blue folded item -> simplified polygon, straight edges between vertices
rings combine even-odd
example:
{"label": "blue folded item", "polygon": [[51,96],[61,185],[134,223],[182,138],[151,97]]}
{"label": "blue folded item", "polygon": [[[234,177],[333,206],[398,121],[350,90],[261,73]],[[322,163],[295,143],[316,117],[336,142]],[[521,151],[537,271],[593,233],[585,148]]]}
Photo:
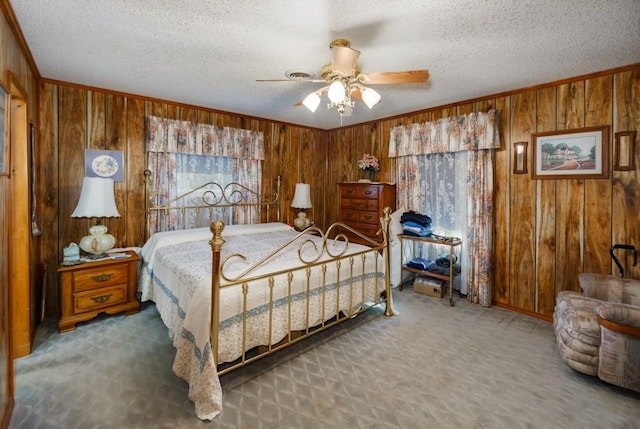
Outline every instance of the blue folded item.
{"label": "blue folded item", "polygon": [[[441,265],[436,262],[432,262],[429,266],[427,270],[431,272],[432,272],[443,275],[449,275],[450,273],[450,269],[447,265],[447,267]],[[455,276],[461,272],[461,268],[460,264],[454,262],[453,267],[453,272]]]}
{"label": "blue folded item", "polygon": [[431,261],[425,259],[419,258],[415,258],[409,261],[408,261],[406,265],[411,268],[423,270],[427,270],[430,265],[431,265]]}
{"label": "blue folded item", "polygon": [[417,223],[424,226],[431,224],[431,219],[429,216],[420,214],[413,211],[409,211],[403,213],[401,217],[401,222],[404,223],[410,221]]}
{"label": "blue folded item", "polygon": [[403,225],[403,234],[421,237],[429,237],[432,233],[432,229],[430,225],[426,226],[423,226],[413,222],[404,222]]}
{"label": "blue folded item", "polygon": [[408,227],[422,229],[426,228],[426,226],[415,222],[409,221],[405,221],[407,222],[403,222],[403,227]]}

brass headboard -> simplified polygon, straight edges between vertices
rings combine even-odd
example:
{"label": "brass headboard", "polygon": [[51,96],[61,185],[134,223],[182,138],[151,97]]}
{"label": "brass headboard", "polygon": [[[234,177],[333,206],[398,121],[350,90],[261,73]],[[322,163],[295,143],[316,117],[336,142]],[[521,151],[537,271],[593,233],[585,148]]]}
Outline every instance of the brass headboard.
{"label": "brass headboard", "polygon": [[154,216],[156,220],[154,232],[167,230],[169,216],[173,213],[177,214],[183,225],[176,229],[185,229],[187,214],[191,213],[198,219],[204,219],[201,226],[208,226],[219,217],[224,217],[235,211],[240,211],[245,219],[255,219],[259,222],[267,222],[280,221],[280,212],[279,201],[281,178],[277,176],[276,187],[275,191],[262,195],[241,184],[234,182],[224,185],[214,182],[208,182],[184,193],[171,200],[164,203],[160,201],[162,196],[159,192],[151,190],[151,170],[144,170],[145,192],[145,241],[150,237],[152,225],[151,220]]}

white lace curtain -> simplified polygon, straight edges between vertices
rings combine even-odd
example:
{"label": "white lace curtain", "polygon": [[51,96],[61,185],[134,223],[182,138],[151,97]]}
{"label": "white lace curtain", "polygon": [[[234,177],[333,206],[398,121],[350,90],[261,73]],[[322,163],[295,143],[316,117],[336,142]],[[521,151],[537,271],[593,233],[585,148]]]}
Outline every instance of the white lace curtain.
{"label": "white lace curtain", "polygon": [[[146,139],[147,167],[151,172],[151,193],[156,196],[154,204],[166,204],[178,197],[177,168],[190,165],[178,159],[181,154],[196,155],[211,157],[211,162],[205,163],[211,166],[212,171],[222,165],[220,161],[222,157],[231,159],[231,175],[232,181],[240,184],[260,195],[261,181],[261,162],[264,158],[264,141],[262,132],[210,125],[150,116],[147,119]],[[150,215],[150,233],[163,229],[191,228],[196,226],[197,218],[186,219],[186,224],[178,226],[184,219],[179,219],[179,212],[171,211],[167,217],[156,213]],[[243,219],[247,214],[241,211],[234,211],[233,223],[255,223],[256,219]],[[259,216],[260,213],[253,212],[249,216]]]}
{"label": "white lace curtain", "polygon": [[472,302],[487,306],[491,305],[491,282],[493,210],[493,151],[500,146],[498,111],[492,110],[486,113],[473,113],[420,124],[413,124],[392,128],[390,135],[389,156],[397,159],[397,189],[398,207],[423,213],[431,217],[434,232],[444,235],[459,235],[463,242],[460,264],[462,269],[460,289]]}

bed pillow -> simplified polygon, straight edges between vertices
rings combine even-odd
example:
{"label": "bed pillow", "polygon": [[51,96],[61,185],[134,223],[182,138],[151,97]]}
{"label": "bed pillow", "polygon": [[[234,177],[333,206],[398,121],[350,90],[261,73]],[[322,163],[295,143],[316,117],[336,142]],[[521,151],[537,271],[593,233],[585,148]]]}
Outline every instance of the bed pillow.
{"label": "bed pillow", "polygon": [[293,227],[281,222],[271,222],[267,223],[252,224],[240,225],[226,225],[222,233],[223,238],[237,235],[254,234],[258,234],[270,232],[289,231],[294,231]]}

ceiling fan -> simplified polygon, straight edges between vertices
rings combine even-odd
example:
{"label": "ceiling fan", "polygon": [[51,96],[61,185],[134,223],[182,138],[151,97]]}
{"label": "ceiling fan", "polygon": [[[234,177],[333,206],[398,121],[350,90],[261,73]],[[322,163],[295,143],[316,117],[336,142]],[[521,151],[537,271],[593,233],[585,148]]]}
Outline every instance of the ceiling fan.
{"label": "ceiling fan", "polygon": [[[350,47],[350,42],[345,39],[338,39],[331,42],[330,47],[332,51],[332,61],[321,68],[320,79],[316,79],[308,73],[294,70],[287,72],[288,81],[303,81],[327,83],[324,87],[314,91],[294,105],[298,106],[303,105],[314,113],[321,101],[321,96],[326,92],[329,99],[328,108],[335,107],[341,117],[350,115],[354,106],[354,99],[365,103],[370,109],[380,101],[380,93],[364,85],[422,83],[427,81],[429,77],[429,70],[420,70],[362,73],[357,61],[361,52]],[[284,80],[258,80],[259,82],[278,81]]]}

